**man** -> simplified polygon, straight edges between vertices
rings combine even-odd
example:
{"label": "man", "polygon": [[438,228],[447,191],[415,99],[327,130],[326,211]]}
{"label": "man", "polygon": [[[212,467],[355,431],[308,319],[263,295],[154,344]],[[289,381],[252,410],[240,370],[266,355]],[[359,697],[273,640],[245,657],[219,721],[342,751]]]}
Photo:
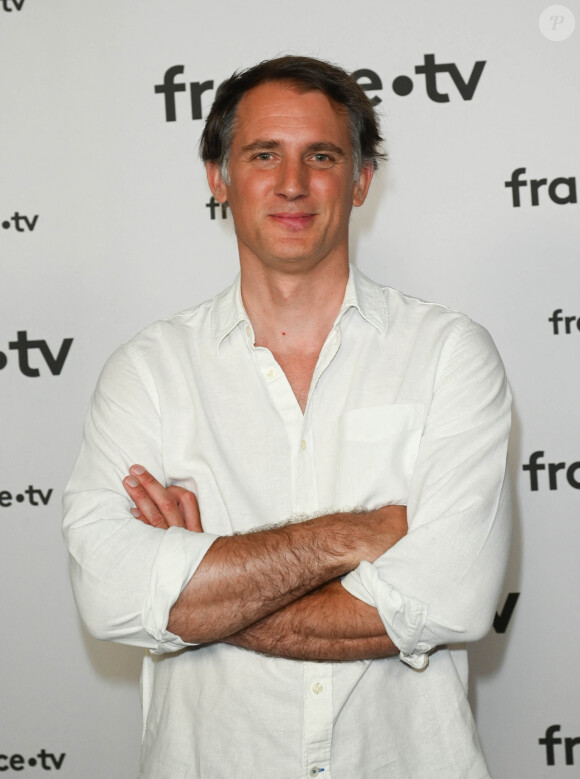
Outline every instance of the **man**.
{"label": "man", "polygon": [[509,516],[504,486],[510,398],[501,362],[487,333],[465,316],[379,286],[348,265],[348,224],[351,207],[363,205],[372,178],[381,140],[370,103],[356,83],[339,68],[305,57],[282,57],[235,75],[219,89],[200,145],[213,197],[230,207],[235,225],[242,274],[231,288],[207,303],[150,327],[115,353],[103,371],[87,420],[83,448],[65,498],[65,531],[72,559],[72,576],[80,611],[95,636],[150,648],[142,675],[144,724],[141,777],[151,779],[194,777],[395,777],[399,779],[482,779],[488,775],[466,699],[466,650],[455,643],[479,639],[489,629],[502,582],[509,537]]}

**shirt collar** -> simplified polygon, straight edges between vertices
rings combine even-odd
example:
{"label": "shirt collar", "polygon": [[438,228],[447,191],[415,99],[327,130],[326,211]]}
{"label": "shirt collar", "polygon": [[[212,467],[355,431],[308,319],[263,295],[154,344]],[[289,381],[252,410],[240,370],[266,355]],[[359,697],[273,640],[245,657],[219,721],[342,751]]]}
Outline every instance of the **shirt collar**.
{"label": "shirt collar", "polygon": [[388,312],[385,297],[381,286],[369,278],[351,264],[349,268],[349,276],[342,305],[337,318],[337,323],[350,308],[356,308],[362,317],[373,326],[382,334],[386,332],[388,324]]}
{"label": "shirt collar", "polygon": [[[371,280],[351,264],[349,268],[349,277],[345,291],[344,299],[336,321],[338,323],[351,308],[356,308],[362,317],[373,326],[382,334],[386,332],[388,324],[388,312],[385,298],[381,286]],[[233,284],[214,298],[212,317],[212,328],[213,336],[218,352],[221,343],[240,323],[244,323],[250,328],[249,337],[254,337],[251,323],[243,305],[241,293],[241,279],[239,273]]]}
{"label": "shirt collar", "polygon": [[213,301],[212,322],[212,332],[215,344],[218,351],[221,343],[240,323],[244,323],[251,328],[251,323],[243,305],[241,293],[241,279],[239,273],[232,285],[215,297]]}

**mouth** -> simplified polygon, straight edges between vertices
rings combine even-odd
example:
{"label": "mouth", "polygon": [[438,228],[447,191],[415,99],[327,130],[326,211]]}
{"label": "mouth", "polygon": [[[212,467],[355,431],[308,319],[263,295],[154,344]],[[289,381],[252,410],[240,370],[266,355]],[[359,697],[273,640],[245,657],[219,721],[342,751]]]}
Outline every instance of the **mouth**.
{"label": "mouth", "polygon": [[315,217],[315,213],[305,213],[283,212],[269,215],[275,222],[291,230],[297,231],[310,226]]}

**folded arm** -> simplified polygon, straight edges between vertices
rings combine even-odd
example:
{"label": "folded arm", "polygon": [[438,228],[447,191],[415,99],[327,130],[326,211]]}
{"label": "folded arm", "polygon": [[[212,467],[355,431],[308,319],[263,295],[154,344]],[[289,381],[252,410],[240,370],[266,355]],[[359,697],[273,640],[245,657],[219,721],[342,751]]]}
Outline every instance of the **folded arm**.
{"label": "folded arm", "polygon": [[[388,506],[376,511],[335,514],[246,534],[220,537],[213,543],[171,610],[168,627],[185,642],[197,643],[221,640],[236,634],[230,643],[284,656],[294,656],[306,634],[319,638],[320,646],[309,651],[320,652],[339,636],[347,642],[356,638],[387,637],[376,610],[354,598],[335,583],[321,590],[316,588],[354,569],[362,559],[372,561],[401,538],[406,530],[405,507]],[[164,527],[179,523],[180,511],[177,498],[141,466],[132,466],[131,477],[124,480],[125,488],[137,507],[138,518],[147,524]],[[283,634],[288,641],[275,650],[274,638]],[[349,651],[361,651],[362,647],[353,644]],[[318,590],[307,598],[301,597],[314,590]],[[188,527],[185,515],[181,526]],[[241,633],[251,625],[254,629]],[[190,529],[198,529],[190,522]]]}
{"label": "folded arm", "polygon": [[[509,500],[505,480],[507,442],[510,418],[510,396],[502,365],[491,339],[483,329],[465,320],[450,334],[440,357],[436,384],[409,490],[409,532],[397,543],[383,543],[382,552],[374,561],[364,554],[358,567],[341,581],[307,595],[295,588],[289,600],[271,598],[265,611],[251,607],[238,622],[229,621],[207,639],[215,638],[266,653],[308,659],[348,659],[393,654],[398,646],[401,658],[418,669],[425,666],[429,651],[440,644],[479,639],[490,627],[502,583],[508,551],[510,528]],[[195,589],[203,580],[195,575],[184,591],[184,614],[198,612]],[[235,601],[222,600],[223,589],[211,587],[229,612],[238,608]],[[269,583],[267,562],[256,582],[258,595],[263,583]],[[185,637],[187,628],[170,621]],[[297,568],[302,570],[309,565],[304,557]],[[259,545],[254,559],[260,565]],[[228,539],[219,539],[227,551]],[[340,586],[346,590],[346,595],[338,596]],[[311,578],[309,590],[318,586]],[[366,640],[361,649],[355,641]]]}

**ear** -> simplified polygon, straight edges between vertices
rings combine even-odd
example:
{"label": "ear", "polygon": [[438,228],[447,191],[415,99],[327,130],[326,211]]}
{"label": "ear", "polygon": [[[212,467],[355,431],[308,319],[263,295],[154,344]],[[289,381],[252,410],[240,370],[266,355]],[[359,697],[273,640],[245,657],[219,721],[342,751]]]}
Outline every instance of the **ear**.
{"label": "ear", "polygon": [[374,173],[374,166],[372,162],[362,165],[358,180],[354,182],[353,189],[353,205],[357,207],[362,205],[366,198]]}
{"label": "ear", "polygon": [[227,186],[222,177],[221,168],[217,163],[210,161],[206,162],[206,170],[209,187],[216,201],[220,203],[225,203],[227,200]]}

